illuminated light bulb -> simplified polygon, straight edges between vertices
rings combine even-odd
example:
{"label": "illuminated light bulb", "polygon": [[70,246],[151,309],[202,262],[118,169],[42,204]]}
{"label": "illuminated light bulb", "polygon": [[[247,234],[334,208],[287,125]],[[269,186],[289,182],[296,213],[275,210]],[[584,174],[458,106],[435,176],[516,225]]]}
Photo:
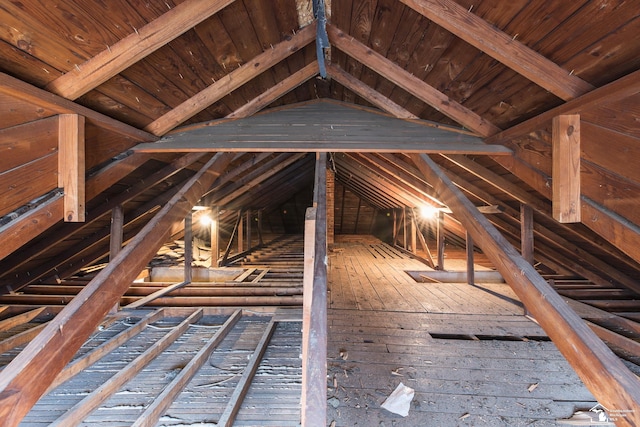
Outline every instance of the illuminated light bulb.
{"label": "illuminated light bulb", "polygon": [[424,205],[420,207],[420,215],[425,219],[433,218],[437,215],[438,209],[438,208],[432,205]]}

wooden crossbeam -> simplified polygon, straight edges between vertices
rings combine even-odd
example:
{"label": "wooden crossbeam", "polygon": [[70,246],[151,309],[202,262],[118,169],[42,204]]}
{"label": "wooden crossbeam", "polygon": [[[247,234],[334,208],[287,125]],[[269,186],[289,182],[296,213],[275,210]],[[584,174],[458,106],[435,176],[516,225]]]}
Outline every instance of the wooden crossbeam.
{"label": "wooden crossbeam", "polygon": [[58,161],[58,187],[64,188],[64,220],[68,222],[85,222],[85,117],[75,114],[61,114],[59,118],[58,142],[59,146]]}
{"label": "wooden crossbeam", "polygon": [[549,110],[521,123],[495,134],[489,134],[485,141],[490,144],[496,144],[505,143],[518,138],[545,127],[552,121],[554,117],[567,114],[578,114],[595,108],[599,106],[614,103],[640,93],[640,69],[604,86],[598,88],[588,93]]}
{"label": "wooden crossbeam", "polygon": [[589,328],[537,272],[494,227],[486,218],[477,212],[472,204],[430,158],[425,155],[413,155],[411,159],[433,185],[440,198],[448,205],[502,275],[571,365],[587,387],[604,407],[619,414],[618,425],[631,426],[640,424],[640,413],[632,410],[640,406],[640,382],[619,359]]}
{"label": "wooden crossbeam", "polygon": [[45,89],[68,99],[75,99],[90,91],[127,68],[210,17],[235,0],[188,0],[174,7],[153,21],[139,29],[134,29],[133,33],[104,50],[92,58],[72,69],[48,84]]}
{"label": "wooden crossbeam", "polygon": [[44,109],[52,111],[56,114],[77,114],[85,117],[87,121],[104,130],[138,141],[154,141],[158,138],[151,134],[126,124],[88,108],[80,105],[42,89],[36,87],[8,75],[4,73],[0,73],[0,93],[7,95]]}
{"label": "wooden crossbeam", "polygon": [[[78,349],[108,312],[124,293],[136,277],[165,241],[173,223],[181,220],[190,209],[209,188],[232,160],[233,155],[220,153],[211,158],[157,214],[123,249],[107,267],[99,272],[95,277],[47,326],[37,337],[28,344],[25,348],[0,374],[0,419],[4,419],[4,426],[11,427],[16,426],[54,380],[56,376],[71,359]],[[31,380],[38,377],[37,383]]]}
{"label": "wooden crossbeam", "polygon": [[208,87],[176,107],[147,126],[145,130],[155,135],[162,135],[211,105],[220,99],[243,85],[268,69],[310,43],[315,37],[315,24],[305,27],[288,40],[283,41],[252,59],[242,66],[226,75]]}
{"label": "wooden crossbeam", "polygon": [[580,114],[562,115],[553,118],[552,157],[552,187],[553,191],[552,208],[554,219],[562,223],[580,222],[581,218],[580,163],[581,150],[580,139]]}
{"label": "wooden crossbeam", "polygon": [[405,4],[435,23],[522,75],[533,82],[566,101],[577,97],[592,90],[593,86],[534,51],[518,41],[513,37],[501,31],[452,0],[400,0]]}
{"label": "wooden crossbeam", "polygon": [[331,44],[353,58],[364,64],[393,83],[407,91],[448,117],[480,135],[486,136],[499,132],[499,128],[481,117],[475,113],[408,72],[396,64],[332,25],[328,25],[327,28]]}

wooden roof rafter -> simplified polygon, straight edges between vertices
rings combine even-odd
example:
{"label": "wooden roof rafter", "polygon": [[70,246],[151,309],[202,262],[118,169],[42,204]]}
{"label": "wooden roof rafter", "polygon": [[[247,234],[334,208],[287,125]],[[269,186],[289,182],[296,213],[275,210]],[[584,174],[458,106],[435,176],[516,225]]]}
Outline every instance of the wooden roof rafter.
{"label": "wooden roof rafter", "polygon": [[330,41],[332,45],[371,69],[424,102],[460,124],[482,136],[486,136],[499,132],[499,128],[449,97],[408,72],[404,69],[332,25],[327,26]]}
{"label": "wooden roof rafter", "polygon": [[47,90],[68,99],[75,99],[90,91],[132,65],[213,15],[236,0],[189,0],[180,4],[140,29],[134,29],[133,33],[81,64],[51,82],[46,86]]}
{"label": "wooden roof rafter", "polygon": [[177,126],[211,105],[229,93],[237,89],[263,72],[315,40],[315,25],[309,25],[288,39],[263,52],[238,68],[223,77],[151,123],[145,127],[146,131],[158,136],[163,135]]}
{"label": "wooden roof rafter", "polygon": [[507,34],[497,29],[479,17],[452,0],[400,0],[405,4],[427,18],[525,77],[540,86],[566,101],[584,94],[594,89],[592,85],[560,67]]}

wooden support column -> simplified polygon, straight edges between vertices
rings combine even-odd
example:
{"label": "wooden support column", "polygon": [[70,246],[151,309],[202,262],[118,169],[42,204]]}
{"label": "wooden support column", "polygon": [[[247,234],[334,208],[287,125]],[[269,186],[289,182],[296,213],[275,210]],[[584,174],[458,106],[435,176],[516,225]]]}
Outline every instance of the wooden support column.
{"label": "wooden support column", "polygon": [[445,245],[444,222],[444,214],[442,211],[438,211],[437,216],[437,220],[436,224],[437,230],[436,229],[437,249],[437,270],[444,270],[444,259]]}
{"label": "wooden support column", "polygon": [[407,250],[408,242],[407,221],[407,208],[403,206],[402,211],[402,217],[403,237],[403,248]]}
{"label": "wooden support column", "polygon": [[467,278],[467,284],[475,284],[474,269],[474,250],[473,252],[474,244],[473,239],[468,230],[466,233],[466,256]]}
{"label": "wooden support column", "polygon": [[211,267],[218,267],[217,261],[219,257],[219,210],[218,206],[213,206],[211,212],[210,240],[211,252]]}
{"label": "wooden support column", "polygon": [[521,236],[521,252],[522,256],[529,264],[534,265],[535,262],[534,257],[534,236],[533,211],[531,207],[525,204],[520,204]]}
{"label": "wooden support column", "polygon": [[[124,211],[122,205],[117,205],[112,210],[110,234],[110,246],[109,261],[111,262],[122,249],[124,220]],[[116,302],[109,312],[111,314],[117,313],[119,306],[119,302]]]}
{"label": "wooden support column", "polygon": [[262,210],[257,211],[257,219],[258,219],[257,223],[257,228],[259,240],[259,245],[261,246],[264,244],[262,234],[262,227],[263,223],[262,218]]}
{"label": "wooden support column", "polygon": [[[301,423],[302,427],[326,426],[327,330],[327,268],[326,261],[327,257],[326,200],[326,153],[317,153],[314,199],[315,208],[308,209],[307,220],[311,222],[305,222],[305,275],[303,279],[305,288],[303,292],[303,377],[301,406],[302,412]],[[313,254],[309,253],[313,241]]]}
{"label": "wooden support column", "polygon": [[59,130],[58,134],[59,140],[58,167],[58,186],[64,189],[64,221],[71,222],[85,222],[85,117],[77,114],[60,114],[59,119]]}
{"label": "wooden support column", "polygon": [[521,300],[528,308],[597,400],[616,417],[616,424],[620,426],[640,426],[640,381],[622,362],[591,330],[585,323],[518,252],[475,207],[427,155],[412,155],[414,162],[434,188],[439,198],[449,207],[496,267]]}
{"label": "wooden support column", "polygon": [[246,250],[251,250],[252,246],[252,214],[251,209],[248,209],[246,213]]}
{"label": "wooden support column", "polygon": [[580,163],[580,114],[571,115],[560,115],[553,118],[552,125],[552,189],[553,193],[552,208],[554,219],[562,223],[581,222]]}
{"label": "wooden support column", "polygon": [[192,272],[193,252],[193,215],[191,209],[185,217],[184,222],[184,282],[189,283],[192,281],[192,277],[193,271]]}
{"label": "wooden support column", "polygon": [[412,253],[417,254],[417,230],[415,218],[415,213],[413,209],[409,209],[410,219],[410,243],[411,247],[410,249]]}
{"label": "wooden support column", "polygon": [[105,268],[98,273],[66,307],[0,373],[0,416],[4,427],[16,427],[93,331],[115,303],[123,294],[165,241],[173,224],[183,219],[186,214],[227,167],[233,158],[232,154],[220,153],[207,162],[158,212],[154,218],[139,232]]}
{"label": "wooden support column", "polygon": [[394,247],[397,243],[399,231],[398,221],[397,214],[397,209],[393,208],[393,231],[392,244]]}
{"label": "wooden support column", "polygon": [[242,212],[239,212],[239,218],[237,230],[237,249],[238,253],[240,253],[244,252],[244,223],[242,215]]}
{"label": "wooden support column", "polygon": [[332,169],[328,169],[327,172],[326,190],[327,216],[327,244],[330,245],[334,243],[335,239],[335,233],[334,229],[335,225],[335,174]]}

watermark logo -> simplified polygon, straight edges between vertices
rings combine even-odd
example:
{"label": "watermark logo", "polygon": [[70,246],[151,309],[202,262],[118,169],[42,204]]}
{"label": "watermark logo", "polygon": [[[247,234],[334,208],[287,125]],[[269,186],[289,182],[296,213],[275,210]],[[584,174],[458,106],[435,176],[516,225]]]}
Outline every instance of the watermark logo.
{"label": "watermark logo", "polygon": [[634,409],[608,409],[599,403],[590,409],[591,412],[598,414],[598,421],[606,422],[610,422],[614,423],[619,420],[628,418],[630,414],[634,413]]}

